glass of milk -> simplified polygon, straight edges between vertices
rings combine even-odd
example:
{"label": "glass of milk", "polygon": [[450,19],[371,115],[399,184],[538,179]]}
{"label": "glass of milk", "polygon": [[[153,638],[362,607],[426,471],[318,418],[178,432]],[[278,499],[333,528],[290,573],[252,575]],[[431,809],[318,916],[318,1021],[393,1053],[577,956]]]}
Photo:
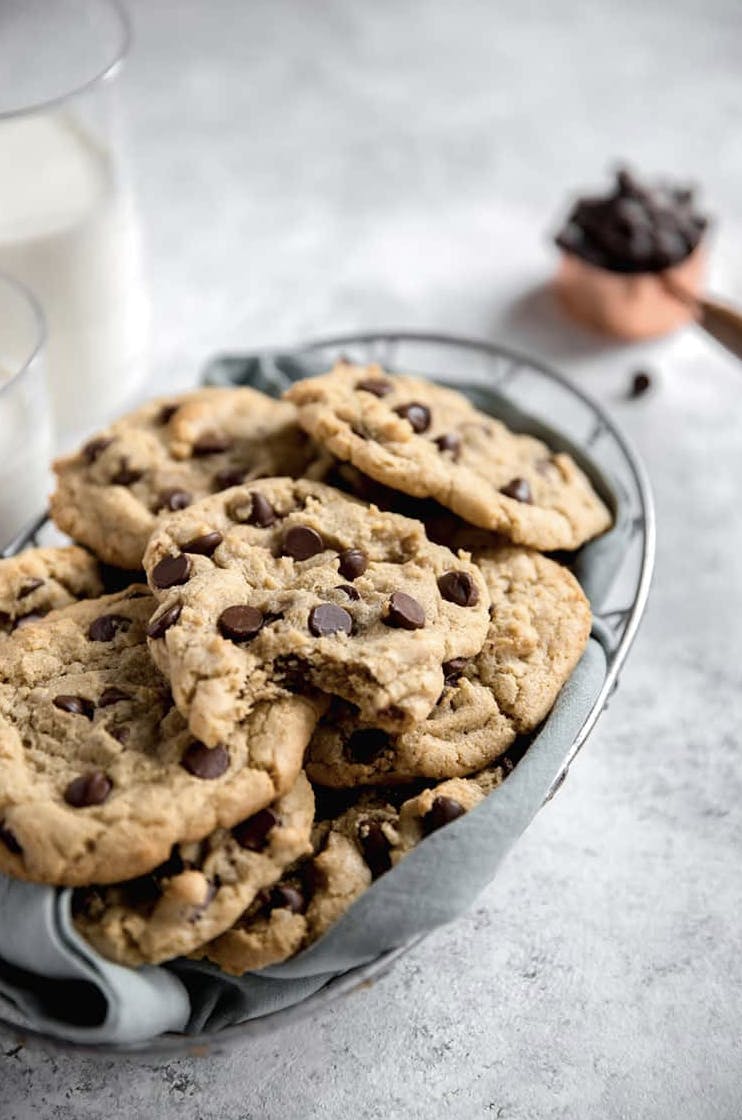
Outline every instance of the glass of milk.
{"label": "glass of milk", "polygon": [[45,509],[49,487],[49,465],[52,449],[52,437],[43,358],[45,332],[42,312],[35,298],[22,286],[7,276],[0,274],[0,550],[7,546],[16,535]]}
{"label": "glass of milk", "polygon": [[66,445],[123,408],[136,393],[146,373],[148,305],[143,278],[140,232],[119,127],[119,77],[130,39],[127,21],[116,0],[2,0],[0,7],[0,269],[24,282],[42,304],[48,327],[47,362],[50,393],[58,445]]}

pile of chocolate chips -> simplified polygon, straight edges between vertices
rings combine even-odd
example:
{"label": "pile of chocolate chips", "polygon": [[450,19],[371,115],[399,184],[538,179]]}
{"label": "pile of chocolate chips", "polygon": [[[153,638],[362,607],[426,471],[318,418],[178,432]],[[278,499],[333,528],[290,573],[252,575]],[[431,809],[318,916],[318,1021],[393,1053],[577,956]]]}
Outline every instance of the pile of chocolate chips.
{"label": "pile of chocolate chips", "polygon": [[641,183],[627,170],[619,170],[613,192],[606,197],[578,199],[555,240],[560,248],[602,268],[623,273],[654,272],[661,271],[682,261],[695,249],[708,225],[708,218],[695,211],[693,191],[689,188],[659,184],[649,187]]}

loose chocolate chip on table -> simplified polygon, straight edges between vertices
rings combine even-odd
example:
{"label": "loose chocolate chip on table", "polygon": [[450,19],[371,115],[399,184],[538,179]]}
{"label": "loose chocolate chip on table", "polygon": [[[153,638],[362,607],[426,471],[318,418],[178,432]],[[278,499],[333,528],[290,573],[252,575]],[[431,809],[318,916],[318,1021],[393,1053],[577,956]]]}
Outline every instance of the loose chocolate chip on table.
{"label": "loose chocolate chip on table", "polygon": [[147,629],[147,634],[149,638],[158,639],[163,637],[167,630],[178,621],[182,610],[182,604],[175,604],[160,615],[152,619]]}
{"label": "loose chocolate chip on table", "polygon": [[268,900],[268,906],[270,910],[279,909],[286,909],[294,913],[302,913],[306,904],[303,894],[298,888],[288,885],[282,885],[278,884],[270,893]]}
{"label": "loose chocolate chip on table", "polygon": [[251,512],[248,518],[248,523],[257,525],[260,527],[268,527],[276,521],[277,517],[276,512],[269,501],[261,493],[255,492],[250,494],[252,501],[252,507]]}
{"label": "loose chocolate chip on table", "polygon": [[131,624],[130,619],[119,615],[112,614],[100,616],[92,621],[88,630],[88,636],[91,641],[100,642],[111,642],[118,632],[128,630]]}
{"label": "loose chocolate chip on table", "polygon": [[208,432],[202,434],[193,445],[192,452],[193,456],[204,456],[219,453],[227,450],[231,447],[233,442],[230,436],[218,432]]}
{"label": "loose chocolate chip on table", "polygon": [[507,484],[500,489],[500,493],[519,502],[530,504],[534,501],[530,485],[527,480],[520,478],[514,478]]}
{"label": "loose chocolate chip on table", "polygon": [[218,628],[224,637],[235,642],[243,642],[251,639],[259,632],[264,623],[264,617],[261,611],[254,607],[247,605],[234,605],[225,609],[218,618]]}
{"label": "loose chocolate chip on table", "polygon": [[222,541],[222,534],[217,531],[213,531],[194,538],[181,546],[183,553],[195,554],[207,556],[211,556],[215,550]]}
{"label": "loose chocolate chip on table", "polygon": [[461,657],[452,659],[442,664],[442,668],[445,684],[450,685],[456,684],[460,678],[468,664],[468,659]]}
{"label": "loose chocolate chip on table", "polygon": [[352,581],[359,577],[367,570],[368,564],[368,559],[366,555],[363,551],[351,548],[345,550],[339,554],[339,574],[348,580]]}
{"label": "loose chocolate chip on table", "polygon": [[459,803],[450,797],[442,796],[437,796],[434,800],[430,809],[423,818],[423,831],[428,835],[451,822],[464,814],[465,810]]}
{"label": "loose chocolate chip on table", "polygon": [[175,404],[164,404],[159,411],[156,418],[157,423],[164,426],[168,423],[178,409],[179,406]]}
{"label": "loose chocolate chip on table", "polygon": [[229,766],[230,759],[227,750],[222,746],[210,748],[198,740],[194,740],[185,751],[180,764],[190,773],[197,778],[209,780],[218,778],[225,773]]}
{"label": "loose chocolate chip on table", "polygon": [[298,561],[302,561],[312,557],[323,551],[324,543],[319,533],[310,527],[302,525],[293,525],[285,533],[283,539],[283,554],[289,556]]}
{"label": "loose chocolate chip on table", "polygon": [[380,823],[370,820],[360,821],[358,827],[358,840],[365,860],[368,865],[374,879],[390,869],[391,865],[391,846]]}
{"label": "loose chocolate chip on table", "polygon": [[79,808],[103,804],[108,798],[113,787],[111,780],[99,769],[73,779],[68,785],[64,794],[65,801],[72,807]]}
{"label": "loose chocolate chip on table", "polygon": [[172,511],[180,510],[189,506],[192,502],[193,498],[191,493],[182,489],[174,488],[161,490],[157,496],[155,508],[154,512],[164,509]]}
{"label": "loose chocolate chip on table", "polygon": [[245,478],[247,472],[245,469],[233,468],[229,468],[218,471],[214,477],[214,487],[218,491],[236,486],[241,485]]}
{"label": "loose chocolate chip on table", "polygon": [[54,706],[67,713],[84,715],[88,719],[93,719],[95,707],[92,701],[84,697],[75,695],[61,694],[55,697],[53,701]]}
{"label": "loose chocolate chip on table", "polygon": [[112,438],[105,438],[101,437],[92,440],[85,444],[82,450],[82,455],[88,464],[92,464],[113,442]]}
{"label": "loose chocolate chip on table", "polygon": [[459,434],[454,432],[450,432],[436,438],[434,441],[440,452],[451,452],[454,460],[458,459],[461,448],[461,438]]}
{"label": "loose chocolate chip on table", "polygon": [[479,592],[475,582],[470,574],[466,572],[450,570],[442,574],[437,581],[439,590],[444,599],[462,607],[474,606],[479,600]]}
{"label": "loose chocolate chip on table", "polygon": [[360,601],[360,595],[356,588],[351,585],[338,585],[336,589],[343,591],[350,600],[356,601]]}
{"label": "loose chocolate chip on table", "polygon": [[649,373],[640,369],[634,373],[632,378],[629,396],[635,399],[645,394],[652,387],[652,379]]}
{"label": "loose chocolate chip on table", "polygon": [[330,603],[324,603],[316,606],[310,611],[308,623],[310,632],[315,636],[321,637],[341,633],[350,634],[352,630],[352,617],[344,608]]}
{"label": "loose chocolate chip on table", "polygon": [[387,625],[410,630],[422,628],[425,624],[425,613],[421,604],[411,596],[406,593],[398,591],[390,596],[388,614],[384,620]]}
{"label": "loose chocolate chip on table", "polygon": [[116,687],[107,687],[100,696],[98,703],[98,708],[104,708],[131,698],[129,694]]}
{"label": "loose chocolate chip on table", "polygon": [[182,553],[165,557],[157,563],[152,571],[152,580],[155,586],[160,589],[165,589],[183,584],[188,580],[190,573],[190,562],[187,556]]}
{"label": "loose chocolate chip on table", "polygon": [[356,385],[356,389],[370,393],[380,398],[385,396],[392,392],[393,388],[392,384],[382,379],[366,379],[361,381]]}
{"label": "loose chocolate chip on table", "polygon": [[142,478],[144,471],[130,467],[128,460],[122,458],[118,472],[111,478],[111,483],[127,487],[138,481]]}
{"label": "loose chocolate chip on table", "polygon": [[263,850],[270,832],[279,822],[278,815],[270,808],[265,808],[236,826],[232,831],[233,836],[241,847],[248,850],[257,852]]}
{"label": "loose chocolate chip on table", "polygon": [[430,427],[431,419],[431,414],[430,410],[426,405],[416,402],[412,402],[398,407],[394,410],[401,418],[408,420],[414,431],[419,434],[424,432]]}
{"label": "loose chocolate chip on table", "polygon": [[373,728],[361,728],[353,732],[343,747],[348,757],[354,762],[362,764],[372,761],[380,752],[388,747],[390,742],[389,735],[381,729]]}
{"label": "loose chocolate chip on table", "polygon": [[22,855],[22,848],[12,831],[0,820],[0,841],[12,854],[17,855]]}
{"label": "loose chocolate chip on table", "polygon": [[43,585],[44,581],[38,578],[34,578],[26,582],[19,590],[16,597],[19,600],[26,597]]}

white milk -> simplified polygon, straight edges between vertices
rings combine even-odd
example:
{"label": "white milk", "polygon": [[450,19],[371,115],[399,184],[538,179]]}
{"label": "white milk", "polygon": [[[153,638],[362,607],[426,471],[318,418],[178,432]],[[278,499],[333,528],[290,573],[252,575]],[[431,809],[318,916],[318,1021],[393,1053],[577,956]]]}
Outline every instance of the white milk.
{"label": "white milk", "polygon": [[142,279],[139,231],[130,194],[122,189],[109,156],[68,117],[60,112],[33,115],[0,121],[0,269],[24,281],[42,303],[48,326],[47,368],[56,423],[61,433],[82,433],[121,408],[144,377],[148,310]]}
{"label": "white milk", "polygon": [[52,451],[52,442],[49,418],[44,411],[35,376],[22,375],[18,382],[8,386],[8,377],[0,367],[0,549],[6,545],[39,514],[46,508],[51,480],[49,467]]}

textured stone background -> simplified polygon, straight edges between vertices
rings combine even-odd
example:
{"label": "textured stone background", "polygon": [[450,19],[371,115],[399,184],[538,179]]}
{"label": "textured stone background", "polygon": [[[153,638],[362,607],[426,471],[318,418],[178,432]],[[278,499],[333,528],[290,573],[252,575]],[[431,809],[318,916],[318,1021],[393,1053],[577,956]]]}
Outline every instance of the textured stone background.
{"label": "textured stone background", "polygon": [[[642,168],[697,175],[720,222],[714,253],[716,286],[742,298],[740,246],[742,7],[734,0],[593,0],[589,5],[558,0],[375,0],[136,1],[132,6],[138,43],[126,80],[134,156],[149,244],[156,325],[154,384],[190,384],[202,360],[216,349],[288,342],[324,332],[387,325],[432,327],[507,339],[549,356],[608,404],[647,458],[660,512],[658,567],[650,610],[617,696],[559,796],[539,816],[471,915],[419,946],[389,977],[313,1020],[222,1058],[150,1067],[47,1056],[26,1050],[0,1056],[0,1116],[5,1120],[326,1118],[491,1117],[501,1120],[734,1120],[742,1110],[741,813],[742,648],[740,644],[742,516],[742,370],[693,332],[644,348],[611,349],[562,325],[539,285],[553,264],[546,235],[571,187],[598,181],[613,159],[625,155]],[[628,373],[643,363],[658,371],[657,390],[639,403],[622,399]]]}

